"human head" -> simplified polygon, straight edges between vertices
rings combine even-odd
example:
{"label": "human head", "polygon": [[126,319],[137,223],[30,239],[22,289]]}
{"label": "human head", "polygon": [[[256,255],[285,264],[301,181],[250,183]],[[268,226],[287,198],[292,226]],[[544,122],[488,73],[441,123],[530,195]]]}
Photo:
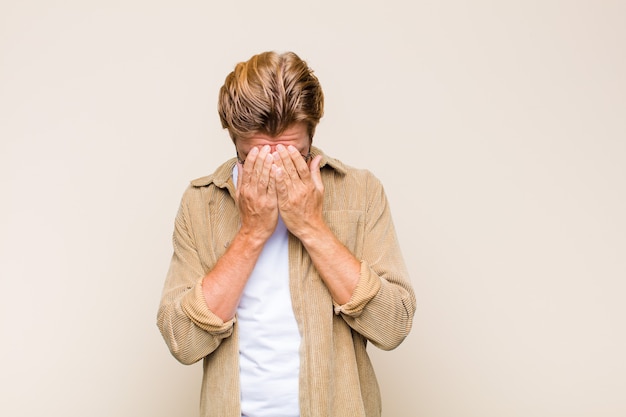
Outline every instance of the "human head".
{"label": "human head", "polygon": [[302,122],[306,124],[310,139],[312,139],[317,125],[323,114],[323,93],[319,81],[305,62],[292,52],[278,53],[271,51],[254,55],[247,61],[238,63],[235,68],[227,77],[219,92],[218,111],[223,128],[227,129],[233,142],[238,138],[244,138],[255,133],[260,133],[275,137],[296,123]]}

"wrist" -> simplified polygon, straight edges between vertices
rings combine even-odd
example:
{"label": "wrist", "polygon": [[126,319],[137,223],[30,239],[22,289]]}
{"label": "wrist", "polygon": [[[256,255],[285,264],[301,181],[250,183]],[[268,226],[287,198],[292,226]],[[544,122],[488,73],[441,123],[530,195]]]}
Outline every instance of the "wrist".
{"label": "wrist", "polygon": [[242,226],[237,233],[233,242],[233,243],[237,242],[247,248],[247,250],[253,251],[256,249],[262,249],[262,248],[271,235],[271,233],[257,229],[245,227]]}
{"label": "wrist", "polygon": [[307,224],[303,227],[296,233],[294,233],[303,244],[306,247],[323,241],[330,237],[335,238],[333,233],[324,221],[319,221],[321,222]]}

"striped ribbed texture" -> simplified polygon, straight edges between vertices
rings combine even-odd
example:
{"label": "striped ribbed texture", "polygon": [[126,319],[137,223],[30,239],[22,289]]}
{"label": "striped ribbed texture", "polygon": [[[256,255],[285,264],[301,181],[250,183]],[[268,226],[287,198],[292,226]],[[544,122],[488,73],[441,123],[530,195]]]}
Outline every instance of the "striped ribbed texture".
{"label": "striped ribbed texture", "polygon": [[[361,262],[360,280],[351,301],[344,305],[336,305],[299,241],[290,234],[290,286],[295,315],[301,334],[300,406],[302,417],[372,417],[381,415],[380,392],[366,349],[367,340],[382,349],[393,349],[402,342],[410,330],[415,309],[415,298],[399,248],[386,198],[380,182],[368,171],[350,168],[336,160],[324,156],[322,174],[325,190],[324,212],[326,221],[339,239]],[[158,314],[157,324],[172,354],[182,363],[189,364],[204,359],[204,372],[201,395],[201,417],[240,417],[237,330],[236,320],[225,323],[207,309],[201,289],[201,280],[225,251],[238,229],[239,219],[233,198],[234,188],[230,179],[235,159],[218,168],[214,174],[194,181],[184,194],[176,220],[173,240],[174,252],[166,281]],[[321,154],[320,149],[313,148],[312,155]]]}

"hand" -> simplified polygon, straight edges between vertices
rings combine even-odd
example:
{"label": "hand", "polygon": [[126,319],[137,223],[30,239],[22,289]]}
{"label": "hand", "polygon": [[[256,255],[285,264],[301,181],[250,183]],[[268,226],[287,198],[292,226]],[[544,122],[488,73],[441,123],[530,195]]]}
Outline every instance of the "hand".
{"label": "hand", "polygon": [[238,162],[238,178],[236,192],[236,200],[242,224],[240,231],[262,240],[264,242],[271,236],[275,229],[278,219],[278,210],[276,189],[274,175],[272,175],[273,156],[270,152],[270,146],[266,145],[259,150],[256,146],[249,152],[243,166]]}
{"label": "hand", "polygon": [[316,156],[308,166],[298,149],[291,145],[286,147],[280,143],[273,154],[273,163],[272,172],[275,179],[276,192],[278,201],[278,208],[285,224],[291,233],[300,238],[306,235],[319,230],[324,224],[322,213],[324,189],[320,172],[321,155]]}

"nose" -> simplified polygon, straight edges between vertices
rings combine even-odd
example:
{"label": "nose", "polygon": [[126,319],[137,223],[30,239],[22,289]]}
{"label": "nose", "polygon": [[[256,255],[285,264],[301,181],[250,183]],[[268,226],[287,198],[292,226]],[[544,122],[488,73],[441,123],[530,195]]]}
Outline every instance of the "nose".
{"label": "nose", "polygon": [[[277,151],[276,147],[280,144],[278,143],[273,143],[271,144],[267,144],[270,148],[270,153],[273,153]],[[284,144],[282,145],[286,147],[288,145],[284,145]]]}

